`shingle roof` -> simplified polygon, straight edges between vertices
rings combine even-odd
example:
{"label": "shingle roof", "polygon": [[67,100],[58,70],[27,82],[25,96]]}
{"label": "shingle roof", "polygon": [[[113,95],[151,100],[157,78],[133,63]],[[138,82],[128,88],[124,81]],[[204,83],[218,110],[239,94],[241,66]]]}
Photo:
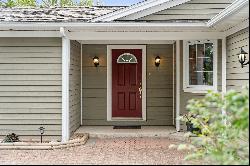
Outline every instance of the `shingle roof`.
{"label": "shingle roof", "polygon": [[42,8],[22,8],[18,7],[12,8],[0,8],[0,22],[85,22],[96,17],[124,8],[125,7],[113,7],[101,6],[99,7],[64,7]]}

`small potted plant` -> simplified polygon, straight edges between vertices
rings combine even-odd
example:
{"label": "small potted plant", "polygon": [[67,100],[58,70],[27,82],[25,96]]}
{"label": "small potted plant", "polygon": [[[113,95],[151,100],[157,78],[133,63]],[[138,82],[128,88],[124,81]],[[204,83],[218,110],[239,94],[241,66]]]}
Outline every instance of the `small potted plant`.
{"label": "small potted plant", "polygon": [[6,135],[2,142],[3,143],[7,143],[20,142],[18,135],[14,134],[16,133],[12,133],[7,135]]}
{"label": "small potted plant", "polygon": [[192,123],[192,119],[196,118],[197,115],[191,114],[189,111],[186,115],[185,113],[181,118],[182,120],[186,122],[187,130],[188,131],[195,134],[198,134],[202,131],[198,128],[193,126],[195,125]]}

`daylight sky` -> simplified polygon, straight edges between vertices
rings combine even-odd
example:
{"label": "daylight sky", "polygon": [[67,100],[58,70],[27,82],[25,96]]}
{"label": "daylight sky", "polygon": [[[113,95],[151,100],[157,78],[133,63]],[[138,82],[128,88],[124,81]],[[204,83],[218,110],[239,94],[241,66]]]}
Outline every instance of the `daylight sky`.
{"label": "daylight sky", "polygon": [[102,0],[102,2],[103,2],[105,6],[126,6],[131,5],[138,2],[143,1],[141,0]]}

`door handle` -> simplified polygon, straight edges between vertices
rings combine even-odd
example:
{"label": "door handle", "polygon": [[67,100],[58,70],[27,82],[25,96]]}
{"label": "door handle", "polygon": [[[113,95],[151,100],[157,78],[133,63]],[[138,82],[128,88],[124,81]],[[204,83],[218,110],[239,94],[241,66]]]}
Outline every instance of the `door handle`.
{"label": "door handle", "polygon": [[140,81],[139,93],[140,95],[140,99],[142,96],[142,86]]}

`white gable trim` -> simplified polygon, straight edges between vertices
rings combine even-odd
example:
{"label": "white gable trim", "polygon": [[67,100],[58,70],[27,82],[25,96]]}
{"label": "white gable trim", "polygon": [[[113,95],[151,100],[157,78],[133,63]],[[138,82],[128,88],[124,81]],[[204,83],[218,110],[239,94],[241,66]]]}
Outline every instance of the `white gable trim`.
{"label": "white gable trim", "polygon": [[134,20],[150,15],[154,13],[160,12],[160,11],[174,7],[185,3],[190,1],[192,0],[170,0],[172,1],[168,1],[162,4],[149,8],[144,10],[139,13],[133,13],[125,17],[127,21],[128,20]]}
{"label": "white gable trim", "polygon": [[240,9],[248,4],[249,4],[249,0],[235,0],[233,3],[223,10],[217,15],[211,19],[211,20],[207,22],[207,26],[209,27],[213,26],[222,21],[231,15],[239,11]]}
{"label": "white gable trim", "polygon": [[[160,5],[167,2],[172,2],[174,3],[170,3],[175,6],[174,4],[178,5],[181,1],[183,1],[184,4],[186,2],[184,1],[189,1],[189,0],[149,0],[147,1],[133,5],[129,7],[113,12],[109,14],[104,15],[90,20],[90,22],[94,22],[103,21],[103,22],[116,20],[117,19],[130,15],[134,13],[140,12],[147,9],[152,8],[156,6]],[[167,6],[163,6],[166,7],[163,9],[166,9]],[[140,13],[140,17],[144,17],[141,15]],[[153,12],[153,9],[152,10]]]}

